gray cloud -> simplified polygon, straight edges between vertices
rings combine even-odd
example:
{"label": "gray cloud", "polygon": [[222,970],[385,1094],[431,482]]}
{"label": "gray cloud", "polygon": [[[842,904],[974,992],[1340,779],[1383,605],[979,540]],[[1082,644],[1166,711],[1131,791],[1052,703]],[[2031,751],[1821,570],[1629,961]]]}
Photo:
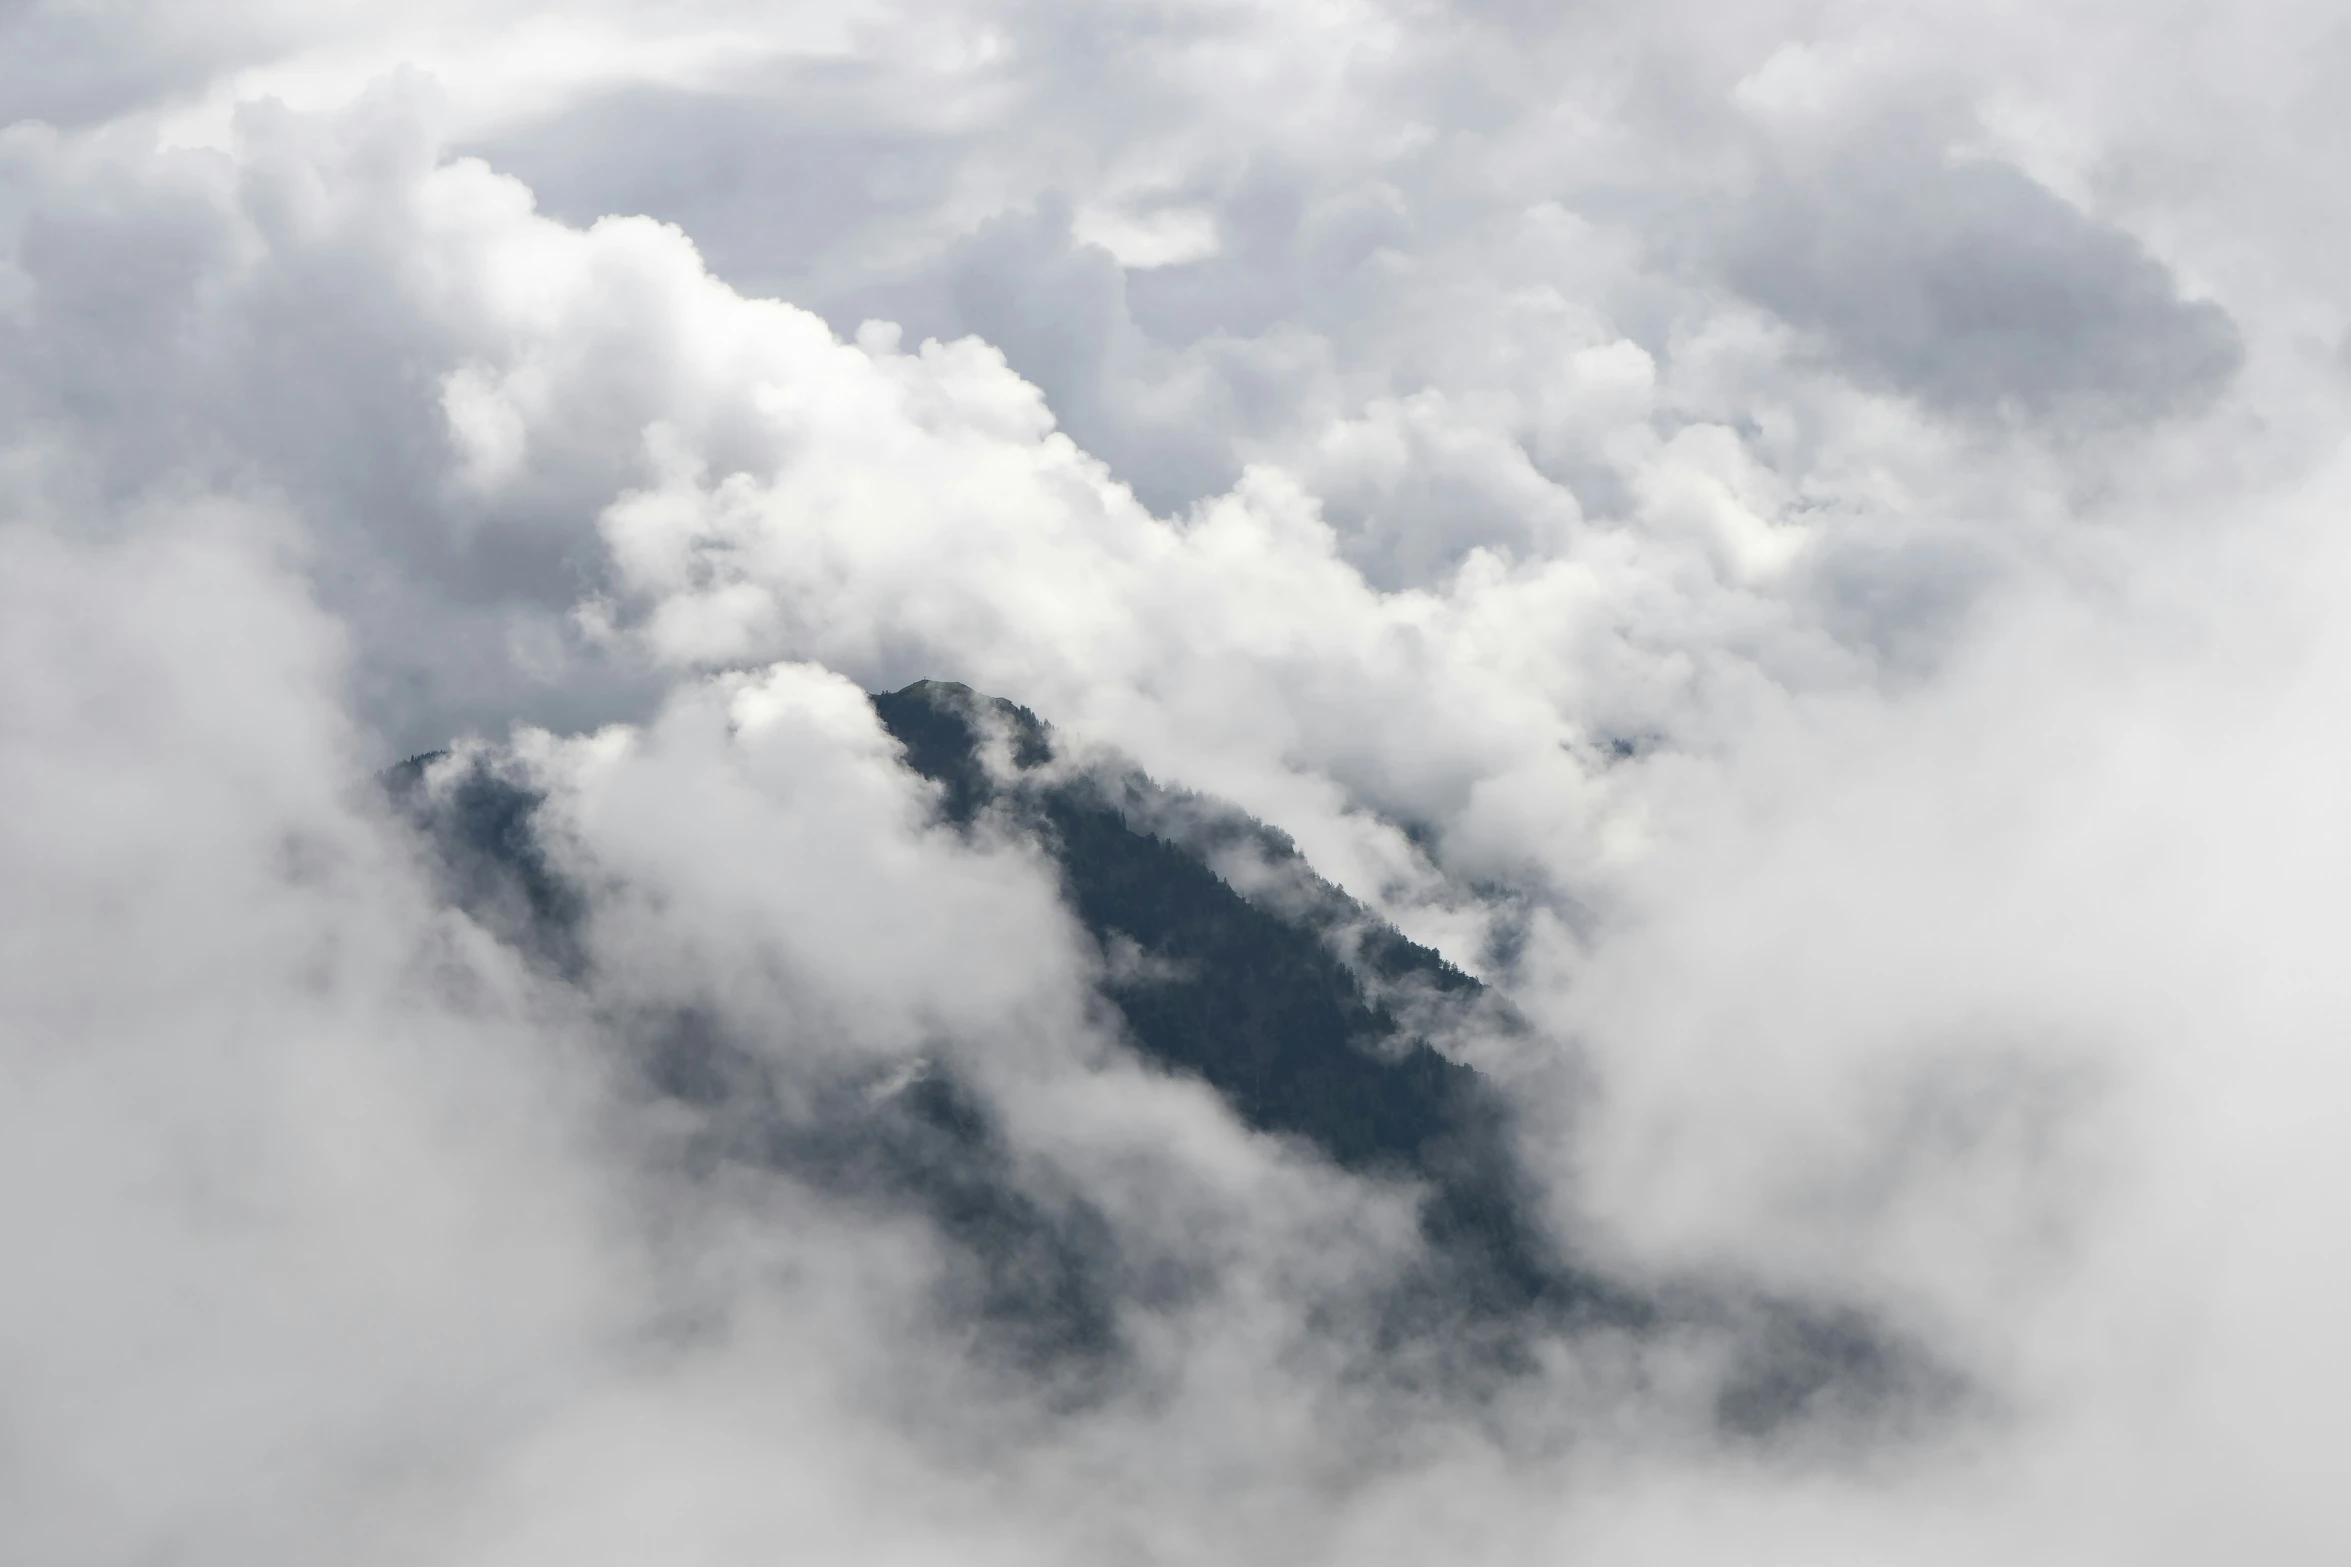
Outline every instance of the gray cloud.
{"label": "gray cloud", "polygon": [[888,252],[907,230],[924,233],[954,193],[958,154],[950,129],[889,115],[891,81],[875,64],[812,64],[763,76],[750,91],[724,95],[646,85],[617,86],[567,105],[553,117],[499,128],[465,148],[525,177],[545,211],[582,226],[609,214],[650,214],[685,227],[715,270],[752,293],[793,295],[869,285],[874,251]]}
{"label": "gray cloud", "polygon": [[[2138,10],[1736,8],[873,6],[848,22],[715,1],[678,8],[250,8],[198,39],[160,10],[8,10],[0,166],[0,1068],[5,1236],[24,1282],[0,1312],[0,1534],[27,1559],[113,1561],[1030,1560],[2179,1560],[2339,1557],[2339,1086],[2340,470],[2337,135],[2304,11],[2265,8],[2218,49]],[[1547,1229],[1645,1299],[1711,1281],[1670,1331],[1536,1334],[1478,1395],[1388,1342],[1367,1302],[1419,1264],[1409,1195],[1252,1129],[1204,1086],[1145,1068],[1101,1010],[1102,967],[1034,842],[941,824],[858,693],[925,675],[963,678],[1279,828],[1347,896],[1490,979],[1515,1021],[1447,1038],[1509,1095]],[[428,792],[480,765],[545,797],[537,840],[578,924],[541,946],[382,804],[383,763],[449,743]],[[1970,1427],[1837,1418],[1726,1442],[1721,1395],[1742,1343],[1815,1367],[1869,1359],[1865,1321],[1963,1374]],[[1123,1348],[1109,1376],[1055,1358],[1109,1319]],[[701,1085],[646,1086],[664,1049],[703,1063]],[[1796,1401],[1764,1376],[1732,1412]]]}
{"label": "gray cloud", "polygon": [[184,17],[149,14],[126,28],[122,15],[107,16],[106,8],[44,0],[9,0],[0,13],[0,124],[33,117],[57,125],[88,126],[134,111],[159,98],[200,89],[213,74],[282,45],[282,31],[251,15],[226,14],[192,27]]}
{"label": "gray cloud", "polygon": [[1927,157],[1922,150],[1850,157],[1767,182],[1728,239],[1727,274],[1738,288],[1798,326],[1821,335],[1838,361],[1939,408],[1972,416],[2011,412],[2032,420],[2132,421],[2201,410],[2219,394],[2244,362],[2241,336],[2225,309],[2210,300],[2183,301],[2176,279],[2133,238],[2084,215],[2011,166]]}

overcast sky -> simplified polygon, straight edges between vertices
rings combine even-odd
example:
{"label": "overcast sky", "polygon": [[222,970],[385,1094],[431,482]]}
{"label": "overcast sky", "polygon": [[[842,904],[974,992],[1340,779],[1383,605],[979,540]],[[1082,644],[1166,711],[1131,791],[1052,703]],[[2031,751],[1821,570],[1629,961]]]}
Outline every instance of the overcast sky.
{"label": "overcast sky", "polygon": [[[0,1557],[86,1564],[1064,1563],[2335,1563],[2351,1559],[2351,1140],[2351,910],[2351,466],[2351,27],[2319,3],[1370,0],[839,0],[839,4],[0,0],[0,1295]],[[1093,951],[1031,847],[941,830],[858,691],[961,680],[1278,825],[1344,889],[1509,995],[1533,1028],[1459,1046],[1517,1094],[1555,1222],[1628,1277],[1732,1277],[1892,1323],[1968,1391],[1892,1431],[1733,1444],[1688,1413],[1709,1347],[1560,1341],[1498,1401],[1364,1384],[1317,1340],[1322,1307],[1398,1264],[1407,1199],[1247,1130],[1201,1088],[1144,1071],[1104,1029]],[[784,1178],[695,1176],[621,1079],[627,1021],[669,1008],[752,1039],[785,1094],[953,1063],[999,1116],[1018,1182],[1089,1194],[1129,1254],[1214,1283],[1134,1324],[1143,1370],[1088,1400],[989,1361],[926,1302],[940,1244],[915,1219]],[[450,746],[546,793],[549,851],[594,898],[592,978],[555,975],[450,903],[373,780],[404,755]]]}

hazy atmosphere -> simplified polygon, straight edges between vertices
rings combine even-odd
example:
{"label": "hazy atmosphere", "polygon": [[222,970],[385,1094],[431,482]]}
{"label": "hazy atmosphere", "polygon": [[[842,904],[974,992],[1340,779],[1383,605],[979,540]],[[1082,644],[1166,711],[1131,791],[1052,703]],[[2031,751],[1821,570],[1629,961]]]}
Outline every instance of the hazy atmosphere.
{"label": "hazy atmosphere", "polygon": [[2351,1562],[2351,827],[2351,22],[2318,3],[1369,0],[0,1],[0,1249],[0,1559],[97,1567],[1484,1564],[2137,1567]]}

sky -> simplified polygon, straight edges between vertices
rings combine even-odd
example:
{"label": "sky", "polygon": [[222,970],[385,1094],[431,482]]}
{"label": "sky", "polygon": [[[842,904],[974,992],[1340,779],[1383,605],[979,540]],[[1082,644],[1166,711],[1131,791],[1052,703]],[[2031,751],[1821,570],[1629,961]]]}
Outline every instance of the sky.
{"label": "sky", "polygon": [[[841,0],[840,4],[0,0],[0,1248],[0,1556],[53,1563],[1523,1563],[2331,1563],[2350,1559],[2351,1145],[2344,1140],[2350,742],[2351,238],[2351,27],[2315,3],[1366,0]],[[945,829],[859,692],[959,680],[1280,828],[1346,892],[1504,994],[1530,1026],[1452,1044],[1515,1096],[1552,1222],[1625,1277],[1732,1277],[1891,1323],[1968,1390],[1891,1428],[1736,1442],[1695,1416],[1712,1346],[1563,1337],[1495,1397],[1358,1375],[1325,1311],[1403,1264],[1409,1198],[1244,1127],[1202,1087],[1143,1069],[1102,1020],[1103,965],[1032,844]],[[935,1300],[942,1244],[915,1216],[771,1171],[693,1169],[676,1126],[627,1088],[631,1020],[690,1011],[739,1037],[787,1099],[952,1064],[998,1117],[1024,1191],[1085,1194],[1138,1263],[1196,1282],[1132,1316],[1133,1376],[1087,1396],[989,1357]],[[546,794],[545,840],[591,902],[589,974],[556,974],[455,902],[376,782],[400,758],[444,747]]]}

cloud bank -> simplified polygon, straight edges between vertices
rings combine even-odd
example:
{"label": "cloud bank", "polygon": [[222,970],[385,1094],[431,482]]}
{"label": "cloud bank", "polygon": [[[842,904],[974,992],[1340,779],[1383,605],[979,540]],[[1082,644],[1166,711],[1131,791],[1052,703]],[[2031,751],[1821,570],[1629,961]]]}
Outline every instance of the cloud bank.
{"label": "cloud bank", "polygon": [[[229,6],[199,29],[159,8],[0,8],[0,1109],[16,1287],[0,1311],[0,1540],[28,1561],[366,1561],[1872,1561],[2337,1560],[2346,1290],[2339,925],[2345,387],[2335,32],[2318,9],[1672,7],[996,3],[784,12],[712,2],[666,8]],[[1089,935],[1040,843],[1007,817],[957,826],[862,695],[930,675],[1027,703],[1069,741],[1260,817],[1360,905],[1480,977],[1504,1005],[1444,1041],[1507,1094],[1535,1208],[1561,1248],[1658,1299],[1830,1301],[1937,1367],[1894,1403],[1738,1428],[1719,1417],[1736,1311],[1572,1323],[1515,1345],[1501,1373],[1396,1350],[1376,1304],[1423,1265],[1410,1181],[1342,1167],[1141,1058],[1103,998],[1145,969]],[[527,800],[532,882],[452,860],[384,784],[387,766],[444,748],[412,784],[451,811],[485,778]]]}

